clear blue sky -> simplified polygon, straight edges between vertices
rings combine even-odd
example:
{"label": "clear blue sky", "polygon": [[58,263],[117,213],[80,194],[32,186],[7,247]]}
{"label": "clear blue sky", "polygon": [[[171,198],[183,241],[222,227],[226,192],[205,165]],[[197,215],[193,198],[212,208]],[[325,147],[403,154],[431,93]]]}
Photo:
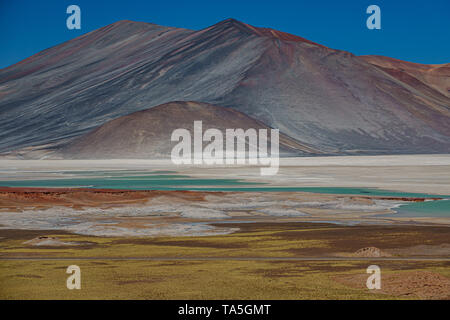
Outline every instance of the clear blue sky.
{"label": "clear blue sky", "polygon": [[[0,0],[0,68],[6,67],[42,50],[119,20],[123,19],[150,22],[162,25],[198,29],[206,27],[224,19],[231,17],[256,26],[269,27],[298,35],[330,47],[349,51],[357,55],[368,54],[377,54],[420,63],[450,63],[450,0],[407,1],[403,0],[338,0],[326,1],[316,0],[302,1],[274,0],[270,1],[260,0],[165,0],[128,0],[124,1],[102,0],[36,0],[32,1],[20,0]],[[67,30],[66,25],[66,7],[71,4],[79,5],[82,12],[82,27],[81,31]],[[372,4],[376,4],[381,8],[382,30],[367,30],[366,25],[366,8]]]}

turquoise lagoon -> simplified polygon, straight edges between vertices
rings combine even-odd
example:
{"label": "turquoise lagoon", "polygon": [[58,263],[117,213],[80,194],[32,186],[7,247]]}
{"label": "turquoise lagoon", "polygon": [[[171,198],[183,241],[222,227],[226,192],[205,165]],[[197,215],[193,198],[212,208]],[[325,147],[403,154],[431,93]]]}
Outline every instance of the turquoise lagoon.
{"label": "turquoise lagoon", "polygon": [[172,171],[157,171],[149,172],[122,170],[112,171],[69,171],[57,172],[55,178],[18,180],[0,180],[0,186],[9,187],[62,187],[74,188],[78,187],[89,188],[114,189],[143,190],[181,190],[204,191],[267,192],[304,192],[332,194],[358,195],[415,198],[442,198],[446,200],[440,200],[420,202],[415,202],[403,205],[395,209],[397,212],[394,216],[413,217],[423,216],[434,217],[450,217],[450,195],[437,195],[421,193],[411,193],[369,188],[331,187],[291,187],[275,186],[265,183],[251,182],[240,179],[200,179],[178,174]]}

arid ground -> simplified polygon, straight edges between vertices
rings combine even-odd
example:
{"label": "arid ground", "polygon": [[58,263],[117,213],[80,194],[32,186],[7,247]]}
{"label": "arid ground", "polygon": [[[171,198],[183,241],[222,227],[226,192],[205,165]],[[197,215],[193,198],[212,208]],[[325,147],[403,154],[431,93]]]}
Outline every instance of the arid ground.
{"label": "arid ground", "polygon": [[[450,215],[397,217],[395,211],[399,205],[429,201],[435,198],[356,194],[330,194],[309,192],[132,190],[79,188],[1,187],[0,195],[0,299],[311,299],[450,299]],[[374,187],[401,192],[414,192],[438,195],[450,195],[450,165],[447,156],[407,157],[354,159],[352,164],[340,165],[337,158],[306,160],[300,165],[290,164],[280,167],[280,174],[269,181],[269,186],[317,186]],[[52,176],[48,168],[63,170],[87,168],[78,162],[24,162],[0,166],[3,180]],[[247,181],[263,181],[252,169],[241,167],[229,171],[225,168],[176,168],[177,174],[205,177],[223,178],[233,172]],[[82,290],[66,289],[67,267],[74,264],[81,268]],[[375,264],[381,268],[382,289],[368,290],[366,268]],[[105,163],[92,163],[91,171],[105,169]],[[107,169],[123,168],[123,163],[110,163]],[[142,170],[146,163],[132,167]]]}
{"label": "arid ground", "polygon": [[[344,227],[328,224],[296,223],[253,223],[231,225],[241,229],[233,234],[219,236],[138,238],[124,238],[84,236],[55,231],[35,231],[1,230],[0,297],[4,299],[228,299],[444,299],[450,298],[450,241],[447,227],[393,226],[348,226]],[[375,264],[381,268],[382,290],[368,290],[365,285],[368,275],[365,268]],[[81,268],[82,290],[70,290],[66,289],[67,267],[74,264]],[[380,249],[368,255],[357,251],[365,247],[375,247]]]}

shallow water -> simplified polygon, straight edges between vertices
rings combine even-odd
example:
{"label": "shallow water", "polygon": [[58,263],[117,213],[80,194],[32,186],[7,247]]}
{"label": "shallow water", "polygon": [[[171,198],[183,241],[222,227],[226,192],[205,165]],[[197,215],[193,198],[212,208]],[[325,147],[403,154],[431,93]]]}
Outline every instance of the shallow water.
{"label": "shallow water", "polygon": [[[105,171],[69,171],[45,172],[48,176],[44,179],[39,177],[43,172],[34,172],[31,176],[35,179],[19,180],[6,180],[0,181],[0,186],[13,187],[77,187],[111,189],[146,190],[182,190],[205,191],[262,192],[308,192],[315,193],[395,197],[414,198],[432,198],[436,197],[450,199],[450,195],[436,195],[421,193],[411,193],[369,188],[331,187],[292,187],[274,186],[264,183],[250,182],[239,179],[200,179],[192,178],[186,175],[180,175],[173,171],[103,170]],[[416,202],[403,205],[395,209],[397,217],[450,217],[450,200]],[[48,178],[49,173],[56,174],[55,178]]]}
{"label": "shallow water", "polygon": [[446,199],[447,200],[441,200],[420,202],[416,202],[403,205],[395,209],[396,212],[395,217],[450,217],[450,200]]}
{"label": "shallow water", "polygon": [[146,190],[187,190],[189,186],[210,186],[215,187],[219,186],[244,185],[255,185],[260,183],[242,182],[237,179],[195,179],[188,176],[167,174],[165,175],[140,175],[132,176],[126,173],[126,175],[113,177],[89,177],[81,178],[77,177],[69,178],[42,179],[16,180],[0,181],[0,186],[13,187],[85,187],[90,188],[113,189]]}
{"label": "shallow water", "polygon": [[144,171],[118,170],[108,171],[72,171],[46,172],[46,174],[51,173],[60,174],[54,178],[41,178],[37,177],[24,180],[12,179],[0,181],[0,186],[13,187],[79,187],[113,189],[146,190],[183,190],[206,191],[224,191],[271,192],[306,192],[330,194],[347,194],[377,196],[434,198],[435,197],[450,198],[450,195],[437,195],[421,193],[411,193],[369,188],[333,187],[298,187],[292,186],[288,187],[278,186],[273,186],[269,184],[256,182],[250,182],[240,179],[202,179],[192,178],[186,175],[180,175],[172,171]]}

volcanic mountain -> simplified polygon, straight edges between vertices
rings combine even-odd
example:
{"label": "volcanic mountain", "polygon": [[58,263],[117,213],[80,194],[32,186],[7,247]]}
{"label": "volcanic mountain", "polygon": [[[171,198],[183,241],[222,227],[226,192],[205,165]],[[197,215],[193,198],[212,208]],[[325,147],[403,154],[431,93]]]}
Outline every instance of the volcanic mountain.
{"label": "volcanic mountain", "polygon": [[450,153],[450,65],[421,65],[378,56],[356,56],[348,52],[328,48],[298,36],[266,28],[258,28],[232,19],[228,19],[199,31],[167,27],[142,22],[120,21],[41,52],[10,67],[0,70],[0,151],[4,152],[33,146],[50,145],[59,148],[75,144],[75,140],[111,120],[173,101],[194,101],[211,104],[246,114],[251,119],[277,129],[301,145],[307,145],[320,152],[337,154],[418,153]]}

